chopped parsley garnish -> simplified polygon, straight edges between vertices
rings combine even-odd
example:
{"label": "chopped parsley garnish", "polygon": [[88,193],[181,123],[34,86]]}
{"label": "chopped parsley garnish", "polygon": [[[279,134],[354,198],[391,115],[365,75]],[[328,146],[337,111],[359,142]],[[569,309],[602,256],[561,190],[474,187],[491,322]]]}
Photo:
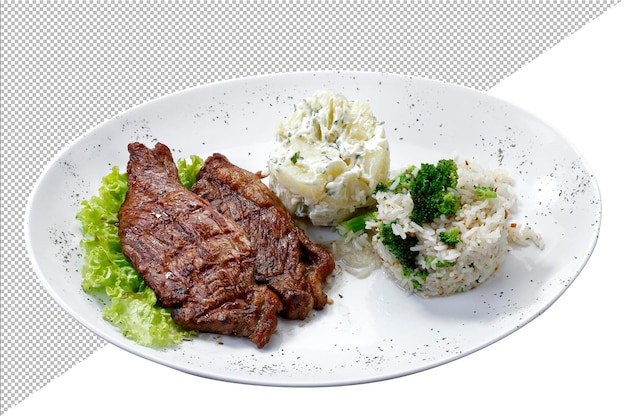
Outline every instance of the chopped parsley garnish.
{"label": "chopped parsley garnish", "polygon": [[296,164],[298,160],[303,159],[301,156],[299,151],[297,151],[290,159],[293,164]]}

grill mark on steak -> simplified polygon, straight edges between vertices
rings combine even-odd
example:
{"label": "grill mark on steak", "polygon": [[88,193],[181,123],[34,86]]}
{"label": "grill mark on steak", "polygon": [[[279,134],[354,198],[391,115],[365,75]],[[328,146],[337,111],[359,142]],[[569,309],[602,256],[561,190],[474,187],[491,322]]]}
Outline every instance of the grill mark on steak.
{"label": "grill mark on steak", "polygon": [[148,286],[154,290],[161,306],[174,308],[171,318],[182,328],[247,337],[260,348],[267,344],[277,325],[277,312],[283,308],[279,298],[265,286],[257,284],[254,279],[255,252],[243,228],[203,199],[183,186],[178,179],[178,173],[169,148],[159,142],[153,150],[140,143],[133,143],[128,146],[130,156],[127,168],[129,189],[119,213],[119,233],[123,252],[142,276]]}
{"label": "grill mark on steak", "polygon": [[206,159],[192,190],[213,205],[223,214],[235,220],[245,231],[256,251],[255,264],[255,280],[266,285],[278,295],[283,305],[283,310],[280,314],[291,319],[304,319],[312,309],[322,310],[327,302],[327,296],[323,290],[323,285],[335,266],[333,258],[327,250],[312,242],[295,222],[276,195],[262,182],[260,176],[234,165],[222,154],[214,154]]}

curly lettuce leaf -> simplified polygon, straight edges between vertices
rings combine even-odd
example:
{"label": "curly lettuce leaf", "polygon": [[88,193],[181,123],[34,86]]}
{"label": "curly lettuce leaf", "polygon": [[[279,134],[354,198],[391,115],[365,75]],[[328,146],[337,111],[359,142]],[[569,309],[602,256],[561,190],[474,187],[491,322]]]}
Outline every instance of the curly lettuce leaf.
{"label": "curly lettuce leaf", "polygon": [[196,155],[192,155],[190,158],[190,163],[183,159],[177,161],[178,173],[179,179],[183,185],[188,189],[190,189],[196,181],[197,174],[202,167],[204,162],[200,157]]}
{"label": "curly lettuce leaf", "polygon": [[[87,294],[97,295],[105,293],[109,300],[103,311],[103,317],[120,328],[124,336],[142,345],[160,347],[177,344],[198,334],[184,330],[174,323],[170,315],[171,310],[160,307],[153,291],[146,285],[141,276],[122,252],[118,231],[118,213],[128,189],[127,174],[120,172],[118,167],[112,167],[111,172],[102,178],[102,182],[97,194],[82,202],[77,218],[81,222],[83,235],[80,243],[85,254],[82,269],[82,288]],[[188,188],[192,186],[203,163],[199,156],[191,156],[191,163],[181,159],[177,163],[181,183]]]}
{"label": "curly lettuce leaf", "polygon": [[135,293],[126,292],[117,297],[112,298],[111,305],[104,307],[103,317],[120,328],[124,336],[134,340],[141,345],[161,347],[179,343],[198,333],[183,330],[171,320],[170,310],[158,306],[155,293],[147,286],[144,291]]}

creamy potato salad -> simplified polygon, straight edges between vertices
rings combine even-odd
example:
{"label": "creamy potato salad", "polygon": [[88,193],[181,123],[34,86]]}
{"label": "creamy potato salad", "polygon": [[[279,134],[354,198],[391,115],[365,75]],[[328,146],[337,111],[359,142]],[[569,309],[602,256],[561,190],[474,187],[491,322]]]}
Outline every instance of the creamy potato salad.
{"label": "creamy potato salad", "polygon": [[267,173],[269,186],[278,196],[292,214],[301,217],[308,217],[314,225],[334,225],[350,216],[357,209],[371,204],[371,195],[377,184],[388,179],[390,159],[388,144],[382,124],[377,122],[368,104],[357,101],[350,101],[342,94],[329,90],[321,90],[296,105],[293,112],[278,123],[275,144],[270,154]]}

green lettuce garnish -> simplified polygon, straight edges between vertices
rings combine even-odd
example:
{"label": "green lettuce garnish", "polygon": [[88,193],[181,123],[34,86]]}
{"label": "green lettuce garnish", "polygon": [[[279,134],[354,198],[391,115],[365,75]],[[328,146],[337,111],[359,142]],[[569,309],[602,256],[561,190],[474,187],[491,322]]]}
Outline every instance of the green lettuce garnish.
{"label": "green lettuce garnish", "polygon": [[178,173],[179,179],[186,188],[190,189],[196,181],[197,174],[202,167],[204,162],[200,157],[196,155],[191,155],[189,164],[185,159],[181,159],[177,161]]}
{"label": "green lettuce garnish", "polygon": [[[197,332],[184,330],[174,323],[170,315],[171,309],[159,307],[155,293],[145,283],[142,278],[122,252],[118,231],[118,213],[128,189],[127,174],[120,172],[118,167],[112,167],[111,172],[102,178],[102,182],[97,194],[82,202],[76,218],[81,222],[83,236],[81,240],[81,247],[84,252],[81,287],[86,293],[96,296],[104,296],[103,318],[119,327],[124,335],[142,345],[160,347],[176,344],[197,335]],[[203,163],[201,158],[195,155],[190,157],[190,163],[183,159],[177,162],[181,183],[188,188],[192,186]]]}

